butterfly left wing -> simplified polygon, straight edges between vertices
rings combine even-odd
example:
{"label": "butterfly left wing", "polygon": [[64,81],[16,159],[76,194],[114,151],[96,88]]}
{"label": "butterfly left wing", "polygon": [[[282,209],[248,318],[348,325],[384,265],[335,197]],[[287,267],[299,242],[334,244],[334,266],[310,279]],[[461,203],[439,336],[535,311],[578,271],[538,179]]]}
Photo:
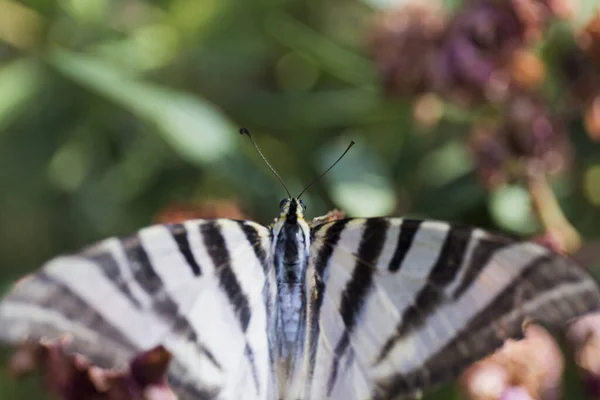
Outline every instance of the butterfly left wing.
{"label": "butterfly left wing", "polygon": [[533,243],[521,243],[474,228],[455,227],[441,222],[391,218],[336,220],[314,228],[310,259],[307,271],[307,324],[303,358],[296,367],[289,388],[290,398],[317,399],[391,399],[417,396],[420,392],[458,375],[463,367],[489,354],[502,345],[505,338],[522,336],[522,322],[527,318],[558,326],[571,318],[600,307],[600,298],[597,285],[587,272],[569,260]]}
{"label": "butterfly left wing", "polygon": [[145,228],[128,237],[107,239],[77,254],[59,257],[47,263],[40,271],[20,280],[0,303],[0,341],[16,343],[26,338],[36,340],[68,334],[72,339],[66,350],[83,354],[104,368],[122,367],[137,353],[162,344],[173,354],[169,372],[169,381],[181,400],[210,398],[221,399],[237,398],[268,399],[277,397],[267,334],[267,309],[272,306],[275,293],[274,276],[268,265],[270,238],[268,229],[252,222],[218,219],[189,221],[175,225],[161,225]]}

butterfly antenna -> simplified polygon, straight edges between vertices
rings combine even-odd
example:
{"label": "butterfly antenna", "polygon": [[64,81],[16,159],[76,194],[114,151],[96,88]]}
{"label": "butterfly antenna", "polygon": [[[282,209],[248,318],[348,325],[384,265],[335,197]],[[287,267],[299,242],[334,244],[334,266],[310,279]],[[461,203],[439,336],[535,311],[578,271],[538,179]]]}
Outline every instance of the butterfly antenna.
{"label": "butterfly antenna", "polygon": [[244,128],[240,128],[240,134],[244,135],[245,134],[249,137],[252,143],[261,157],[268,166],[270,169],[280,182],[286,191],[288,195],[289,198],[292,198],[291,194],[281,177],[279,175],[271,165],[261,151],[251,135],[248,129]]}
{"label": "butterfly antenna", "polygon": [[355,143],[354,141],[351,141],[347,148],[346,149],[342,154],[329,168],[316,178],[303,189],[297,197],[297,199],[299,199],[303,193],[315,183],[318,181],[332,169],[345,155]]}

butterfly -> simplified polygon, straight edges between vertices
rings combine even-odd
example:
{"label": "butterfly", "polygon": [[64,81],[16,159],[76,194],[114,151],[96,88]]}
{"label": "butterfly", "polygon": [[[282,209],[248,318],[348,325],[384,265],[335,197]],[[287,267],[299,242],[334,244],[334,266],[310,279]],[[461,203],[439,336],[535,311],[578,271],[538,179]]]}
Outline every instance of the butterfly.
{"label": "butterfly", "polygon": [[524,321],[531,319],[550,326],[559,326],[577,316],[600,308],[600,294],[596,282],[584,268],[538,244],[519,241],[479,229],[437,221],[402,218],[350,218],[310,223],[305,219],[306,203],[289,195],[281,201],[275,222],[267,226],[255,222],[226,219],[193,220],[144,228],[124,238],[109,238],[72,255],[59,256],[45,264],[40,271],[19,281],[0,302],[0,340],[14,344],[26,337],[37,339],[70,334],[69,350],[83,354],[103,368],[123,365],[136,354],[162,343],[173,356],[168,380],[181,399],[378,399],[411,398],[458,375],[463,368],[498,349],[506,338],[521,338]]}

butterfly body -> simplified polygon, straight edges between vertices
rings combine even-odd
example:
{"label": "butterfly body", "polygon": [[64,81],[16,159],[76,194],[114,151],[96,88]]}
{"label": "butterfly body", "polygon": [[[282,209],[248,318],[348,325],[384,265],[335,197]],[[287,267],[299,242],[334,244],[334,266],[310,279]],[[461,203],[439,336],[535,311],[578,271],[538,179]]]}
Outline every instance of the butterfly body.
{"label": "butterfly body", "polygon": [[18,282],[0,302],[0,340],[13,343],[29,339],[56,338],[68,332],[73,338],[68,349],[85,355],[103,367],[123,367],[132,356],[162,343],[174,355],[168,379],[181,400],[230,399],[352,400],[406,398],[457,376],[461,369],[499,348],[506,338],[521,337],[523,320],[532,319],[557,327],[574,317],[600,308],[600,295],[595,280],[574,262],[534,243],[519,242],[478,229],[434,221],[397,218],[361,218],[338,220],[309,226],[303,217],[304,206],[298,199],[284,199],[278,219],[268,227],[253,222],[224,219],[187,221],[182,224],[149,226],[125,238],[110,238],[73,255],[58,257],[44,265],[40,271]]}
{"label": "butterfly body", "polygon": [[[298,349],[297,345],[301,343],[299,336],[305,323],[305,277],[309,254],[310,238],[310,228],[303,215],[304,207],[298,199],[283,199],[280,205],[281,215],[271,228],[271,234],[273,238],[272,255],[277,284],[277,293],[278,305],[275,317],[278,322],[276,337],[280,339],[276,346],[279,352],[279,357],[285,359],[292,357]],[[288,360],[287,365],[294,360]]]}

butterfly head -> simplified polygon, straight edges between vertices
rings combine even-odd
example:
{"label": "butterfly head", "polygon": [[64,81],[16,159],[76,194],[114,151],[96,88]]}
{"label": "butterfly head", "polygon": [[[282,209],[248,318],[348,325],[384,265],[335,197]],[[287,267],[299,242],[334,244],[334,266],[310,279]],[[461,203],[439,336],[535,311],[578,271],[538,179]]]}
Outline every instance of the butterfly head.
{"label": "butterfly head", "polygon": [[304,220],[304,211],[306,210],[306,206],[303,200],[295,198],[283,198],[280,203],[280,220],[290,223],[296,223],[300,220]]}

